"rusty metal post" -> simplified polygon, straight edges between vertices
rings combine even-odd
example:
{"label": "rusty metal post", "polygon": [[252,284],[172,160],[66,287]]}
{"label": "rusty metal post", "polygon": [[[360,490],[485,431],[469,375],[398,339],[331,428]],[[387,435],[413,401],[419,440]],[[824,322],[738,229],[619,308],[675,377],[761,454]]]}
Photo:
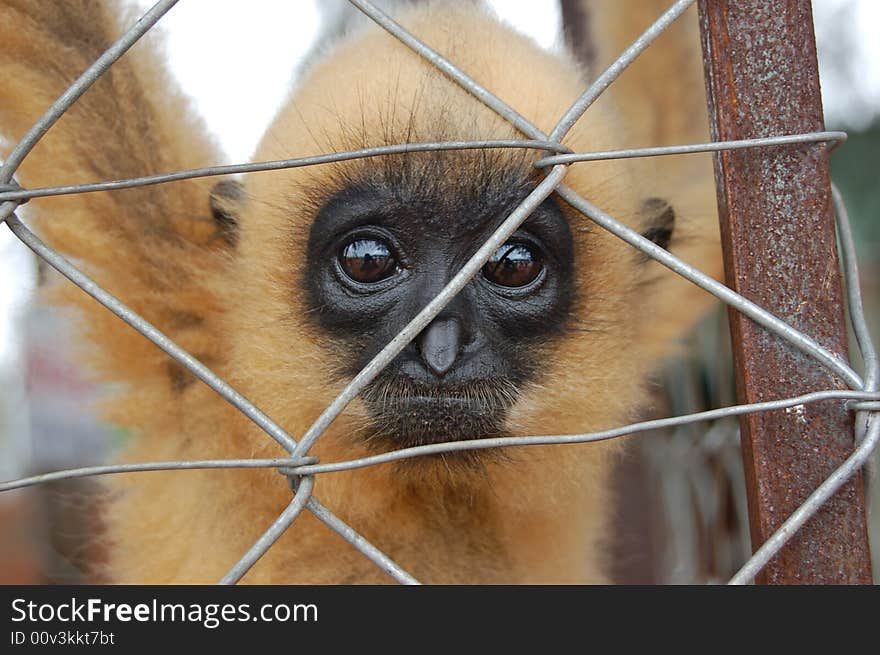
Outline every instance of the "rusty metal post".
{"label": "rusty metal post", "polygon": [[[759,304],[840,355],[847,356],[844,308],[831,201],[828,154],[824,145],[812,144],[717,153],[714,161],[727,283],[736,291]],[[718,141],[824,130],[810,0],[698,0],[712,135]],[[837,402],[742,417],[741,425],[753,549],[758,547],[853,449],[853,417]],[[772,584],[871,584],[862,476],[857,477],[834,497],[764,569],[757,582]],[[749,403],[830,388],[845,388],[841,380],[733,310],[730,315],[739,402]]]}

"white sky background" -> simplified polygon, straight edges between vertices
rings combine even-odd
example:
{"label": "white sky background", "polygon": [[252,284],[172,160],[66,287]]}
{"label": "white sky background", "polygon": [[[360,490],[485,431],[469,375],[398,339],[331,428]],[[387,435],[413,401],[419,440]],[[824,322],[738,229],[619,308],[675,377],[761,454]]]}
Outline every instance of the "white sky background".
{"label": "white sky background", "polygon": [[826,119],[829,126],[853,130],[863,130],[880,117],[880,40],[877,36],[877,31],[880,26],[880,0],[813,0],[814,22],[816,29],[823,102]]}
{"label": "white sky background", "polygon": [[[297,62],[310,47],[319,26],[316,0],[182,0],[160,23],[167,35],[167,57],[184,90],[195,98],[199,109],[228,155],[227,163],[246,161],[288,89]],[[880,24],[880,0],[814,0],[815,22],[817,26],[825,110],[830,124],[859,130],[880,112],[880,41],[874,33]],[[32,265],[23,248],[6,229],[0,227],[0,368],[9,356],[14,339],[12,321],[15,307],[20,307],[31,290]],[[560,23],[556,0],[489,0],[498,14],[518,29],[534,37],[542,46],[551,47],[556,41]],[[822,60],[825,53],[834,53],[842,43],[854,47],[855,57],[849,64],[850,76],[832,76]],[[843,27],[836,36],[823,27],[841,20]],[[148,0],[134,0],[138,6],[147,7],[153,3]]]}
{"label": "white sky background", "polygon": [[[178,76],[186,92],[192,95],[233,162],[246,161],[285,94],[299,60],[313,44],[319,25],[317,0],[236,0],[183,0],[161,21],[167,35],[167,53],[173,70]],[[823,99],[829,123],[856,129],[863,128],[880,112],[880,42],[875,33],[880,23],[880,0],[814,0],[815,21],[819,38],[820,60],[840,47],[839,37],[847,38],[846,48],[854,45],[858,56],[851,64],[852,76],[833,75],[824,65],[822,71]],[[553,47],[561,25],[557,0],[488,0],[500,17],[545,47]],[[822,29],[833,21],[845,24],[838,35]],[[134,0],[145,9],[153,3],[149,0]]]}
{"label": "white sky background", "polygon": [[[161,22],[167,33],[167,55],[186,92],[197,99],[198,106],[233,162],[247,161],[275,110],[284,99],[300,58],[305,55],[315,40],[320,23],[317,5],[320,0],[249,0],[245,5],[239,0],[182,0]],[[544,47],[552,47],[560,28],[560,19],[556,0],[488,0],[498,14],[517,29],[531,35]],[[136,4],[146,8],[153,3],[149,0],[136,0]]]}

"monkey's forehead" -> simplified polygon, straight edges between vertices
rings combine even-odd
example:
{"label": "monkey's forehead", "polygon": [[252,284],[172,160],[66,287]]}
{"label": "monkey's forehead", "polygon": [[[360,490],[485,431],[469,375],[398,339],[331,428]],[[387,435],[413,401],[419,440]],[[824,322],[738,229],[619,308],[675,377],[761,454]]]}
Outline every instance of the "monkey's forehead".
{"label": "monkey's forehead", "polygon": [[[523,137],[513,127],[382,29],[371,25],[329,48],[323,59],[314,63],[265,136],[256,154],[256,160],[282,159],[406,142]],[[299,237],[331,195],[371,171],[409,206],[421,203],[435,207],[424,218],[450,221],[450,216],[471,221],[482,216],[466,206],[471,199],[478,199],[483,207],[498,187],[514,187],[519,195],[521,180],[540,176],[530,167],[538,152],[509,150],[460,153],[421,153],[264,174],[247,179],[249,194],[264,203],[253,207],[246,224],[299,229]],[[580,70],[566,55],[548,53],[469,2],[420,4],[395,17],[408,29],[548,133],[586,86]],[[635,210],[618,203],[627,176],[618,174],[629,163],[603,162],[568,172],[578,191],[608,211],[626,216]],[[611,149],[618,134],[610,106],[591,108],[589,119],[579,121],[565,143],[576,150]],[[578,218],[578,239],[587,239],[582,220]],[[452,202],[466,207],[457,212],[447,209]]]}
{"label": "monkey's forehead", "polygon": [[[511,126],[387,32],[371,23],[332,46],[306,71],[291,101],[280,113],[257,152],[260,158],[288,157],[293,149],[298,154],[315,154],[332,149],[350,148],[353,143],[372,145],[377,142],[426,140],[433,138],[501,138],[517,135]],[[532,41],[498,22],[477,4],[452,2],[419,4],[394,17],[408,29],[547,132],[585,88],[585,80],[579,68],[568,55],[543,51]],[[582,137],[574,132],[566,142],[589,141],[592,147],[604,147],[607,131],[605,121],[580,121],[576,132],[587,130]]]}
{"label": "monkey's forehead", "polygon": [[[314,222],[310,230],[312,240],[329,241],[341,234],[365,225],[380,225],[411,238],[432,239],[450,236],[463,243],[470,239],[484,238],[521,203],[537,184],[534,171],[528,176],[520,167],[488,166],[484,168],[459,165],[451,170],[455,175],[432,174],[430,162],[425,170],[418,162],[412,171],[404,164],[362,170],[348,179],[332,193],[328,193],[326,184],[313,190]],[[555,199],[549,198],[531,215],[523,226],[558,251],[569,251],[571,238],[565,215]]]}

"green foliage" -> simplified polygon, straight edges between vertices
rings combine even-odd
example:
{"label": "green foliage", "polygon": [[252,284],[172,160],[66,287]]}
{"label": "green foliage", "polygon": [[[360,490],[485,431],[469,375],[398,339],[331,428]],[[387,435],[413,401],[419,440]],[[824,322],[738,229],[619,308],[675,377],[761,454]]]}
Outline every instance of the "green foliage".
{"label": "green foliage", "polygon": [[850,134],[848,141],[837,149],[832,155],[832,176],[847,204],[861,257],[876,261],[880,256],[880,211],[880,122],[862,133]]}

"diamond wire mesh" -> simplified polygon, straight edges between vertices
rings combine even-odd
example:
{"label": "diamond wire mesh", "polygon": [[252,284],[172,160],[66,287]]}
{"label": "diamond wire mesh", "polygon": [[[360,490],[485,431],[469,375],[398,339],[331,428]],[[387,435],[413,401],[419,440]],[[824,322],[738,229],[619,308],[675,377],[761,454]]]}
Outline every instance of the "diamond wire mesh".
{"label": "diamond wire mesh", "polygon": [[[598,441],[660,428],[832,400],[845,401],[849,410],[856,412],[856,447],[846,461],[832,473],[759,549],[730,581],[734,584],[748,583],[788,540],[853,474],[865,465],[880,440],[880,394],[878,388],[880,365],[865,322],[859,290],[857,265],[846,210],[835,188],[833,194],[850,318],[866,371],[864,380],[852,367],[812,339],[623,225],[563,184],[567,167],[576,162],[705,152],[800,143],[839,145],[847,136],[840,132],[820,132],[735,141],[573,154],[559,142],[608,85],[696,0],[678,0],[647,29],[573,104],[548,136],[366,0],[349,0],[353,5],[517,128],[527,139],[400,144],[322,156],[182,171],[146,177],[58,187],[23,189],[12,179],[17,168],[47,129],[115,62],[178,1],[160,0],[94,63],[48,110],[15,147],[0,169],[0,220],[38,256],[173,358],[254,422],[289,453],[288,458],[151,462],[72,469],[0,483],[0,491],[68,478],[138,471],[228,468],[275,468],[289,479],[295,494],[286,509],[220,581],[221,585],[238,582],[306,508],[399,583],[417,584],[416,580],[313,497],[314,476],[409,458],[461,450]],[[30,198],[128,188],[191,178],[288,168],[400,153],[477,148],[538,148],[550,153],[533,164],[547,173],[536,189],[515,209],[450,282],[339,394],[298,441],[207,367],[77,269],[28,229],[13,212]],[[850,390],[831,389],[773,401],[730,407],[638,423],[588,434],[493,438],[424,445],[341,462],[320,463],[308,454],[310,448],[348,404],[453,298],[540,203],[554,191],[582,214],[655,260],[673,270],[813,358],[845,381]]]}

